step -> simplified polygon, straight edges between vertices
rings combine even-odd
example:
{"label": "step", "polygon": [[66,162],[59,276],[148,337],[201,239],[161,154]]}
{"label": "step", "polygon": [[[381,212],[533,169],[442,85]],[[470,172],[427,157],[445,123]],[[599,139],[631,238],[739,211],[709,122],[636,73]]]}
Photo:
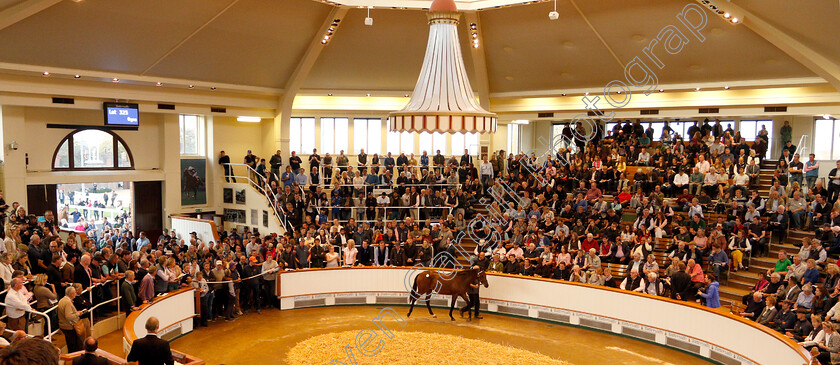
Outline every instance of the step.
{"label": "step", "polygon": [[731,303],[741,303],[743,296],[749,294],[752,290],[741,289],[729,286],[730,285],[721,285],[719,288],[719,294],[722,302],[725,300]]}
{"label": "step", "polygon": [[734,288],[746,290],[751,291],[754,286],[755,286],[755,282],[748,282],[733,278],[732,275],[736,273],[730,271],[730,278],[727,282],[727,286]]}

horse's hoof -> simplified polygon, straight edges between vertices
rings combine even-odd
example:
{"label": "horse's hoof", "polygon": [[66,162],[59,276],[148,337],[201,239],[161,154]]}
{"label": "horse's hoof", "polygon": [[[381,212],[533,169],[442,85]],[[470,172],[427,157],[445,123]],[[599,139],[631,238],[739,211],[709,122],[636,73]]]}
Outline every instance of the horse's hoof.
{"label": "horse's hoof", "polygon": [[451,317],[451,321],[455,321],[454,317]]}
{"label": "horse's hoof", "polygon": [[437,316],[436,315],[432,315],[432,318],[437,318]]}

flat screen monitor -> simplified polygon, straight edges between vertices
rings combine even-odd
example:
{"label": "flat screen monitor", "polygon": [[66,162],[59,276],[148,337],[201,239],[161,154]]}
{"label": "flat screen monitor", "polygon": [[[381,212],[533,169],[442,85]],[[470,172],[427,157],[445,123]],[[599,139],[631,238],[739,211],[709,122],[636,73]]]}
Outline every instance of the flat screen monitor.
{"label": "flat screen monitor", "polygon": [[105,123],[106,126],[139,126],[139,113],[138,104],[106,102],[104,103]]}

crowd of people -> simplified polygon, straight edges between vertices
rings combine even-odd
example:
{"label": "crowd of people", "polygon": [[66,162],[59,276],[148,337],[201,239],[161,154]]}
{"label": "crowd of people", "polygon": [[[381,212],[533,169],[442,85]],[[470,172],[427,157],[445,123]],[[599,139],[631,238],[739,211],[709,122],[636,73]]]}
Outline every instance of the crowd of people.
{"label": "crowd of people", "polygon": [[[460,157],[423,152],[418,161],[413,154],[354,156],[355,164],[342,150],[337,156],[310,154],[308,169],[295,152],[286,167],[279,151],[267,162],[250,154],[245,157],[291,225],[285,236],[268,240],[280,266],[286,269],[333,266],[377,266],[430,265],[436,253],[448,250],[458,258],[454,245],[460,235],[471,229],[480,240],[468,260],[490,271],[576,281],[699,302],[711,307],[721,307],[719,279],[731,272],[749,269],[750,258],[769,256],[772,242],[786,242],[789,230],[807,231],[808,239],[797,249],[777,254],[794,257],[788,264],[783,260],[755,286],[755,294],[743,297],[744,316],[775,328],[820,353],[821,362],[830,362],[825,343],[811,341],[827,324],[814,330],[799,321],[768,322],[768,307],[785,314],[785,307],[823,318],[836,303],[840,287],[831,273],[837,269],[831,262],[840,254],[840,163],[829,172],[826,182],[820,181],[817,155],[800,156],[792,142],[789,122],[782,127],[779,155],[771,159],[773,168],[769,193],[759,189],[761,168],[770,147],[769,131],[762,127],[754,141],[748,141],[729,125],[707,119],[688,128],[686,137],[674,132],[666,122],[656,143],[653,129],[629,120],[606,131],[600,123],[592,134],[582,125],[565,125],[555,151],[540,154],[496,152],[477,161],[467,151]],[[618,267],[627,277],[613,278]],[[475,209],[486,204],[487,211]],[[470,223],[478,215],[478,225]]]}
{"label": "crowd of people", "polygon": [[[270,189],[269,196],[289,223],[286,232],[260,235],[246,228],[221,231],[218,242],[200,240],[194,233],[168,231],[152,240],[140,231],[135,237],[127,225],[114,226],[105,220],[62,238],[59,222],[47,211],[41,220],[12,203],[0,248],[0,276],[7,290],[5,294],[7,330],[25,332],[32,313],[58,306],[54,314],[71,350],[82,350],[82,338],[73,328],[93,307],[120,296],[124,308],[131,310],[159,295],[190,285],[199,290],[201,315],[195,320],[200,327],[277,305],[275,279],[279,270],[345,266],[433,266],[436,255],[445,251],[453,257],[463,257],[461,237],[469,234],[476,247],[464,258],[488,271],[581,282],[720,306],[719,279],[731,271],[748,269],[750,257],[769,255],[771,242],[783,242],[790,228],[811,231],[798,252],[779,252],[779,262],[743,301],[742,315],[780,331],[817,351],[823,360],[840,352],[825,349],[832,320],[840,318],[840,273],[832,261],[840,251],[839,165],[829,173],[827,187],[815,177],[820,166],[812,154],[804,163],[788,139],[777,160],[769,195],[758,190],[760,168],[770,141],[763,130],[753,144],[719,123],[705,121],[690,128],[685,139],[666,125],[655,144],[652,130],[629,120],[606,132],[599,123],[591,141],[582,142],[587,130],[581,125],[568,125],[562,132],[567,138],[542,155],[498,152],[485,157],[428,155],[425,151],[417,162],[413,156],[357,155],[353,165],[343,151],[337,156],[310,154],[308,170],[294,152],[285,167],[279,151],[267,161],[248,152],[243,162],[254,167],[254,180]],[[232,168],[225,164],[226,178],[233,178]],[[230,157],[223,154],[220,163],[229,163]],[[807,315],[822,319],[819,326]]]}

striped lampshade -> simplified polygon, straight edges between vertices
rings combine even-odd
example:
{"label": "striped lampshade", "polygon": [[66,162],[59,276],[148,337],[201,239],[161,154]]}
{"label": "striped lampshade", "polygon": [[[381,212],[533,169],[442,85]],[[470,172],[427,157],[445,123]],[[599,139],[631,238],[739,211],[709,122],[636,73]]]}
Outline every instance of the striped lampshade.
{"label": "striped lampshade", "polygon": [[402,110],[390,113],[389,118],[389,131],[396,131],[457,133],[462,132],[484,133],[496,131],[497,115],[481,108],[476,99],[465,69],[457,31],[458,20],[460,16],[452,0],[434,0],[430,8],[428,16],[430,27],[430,33],[422,69],[410,101]]}

